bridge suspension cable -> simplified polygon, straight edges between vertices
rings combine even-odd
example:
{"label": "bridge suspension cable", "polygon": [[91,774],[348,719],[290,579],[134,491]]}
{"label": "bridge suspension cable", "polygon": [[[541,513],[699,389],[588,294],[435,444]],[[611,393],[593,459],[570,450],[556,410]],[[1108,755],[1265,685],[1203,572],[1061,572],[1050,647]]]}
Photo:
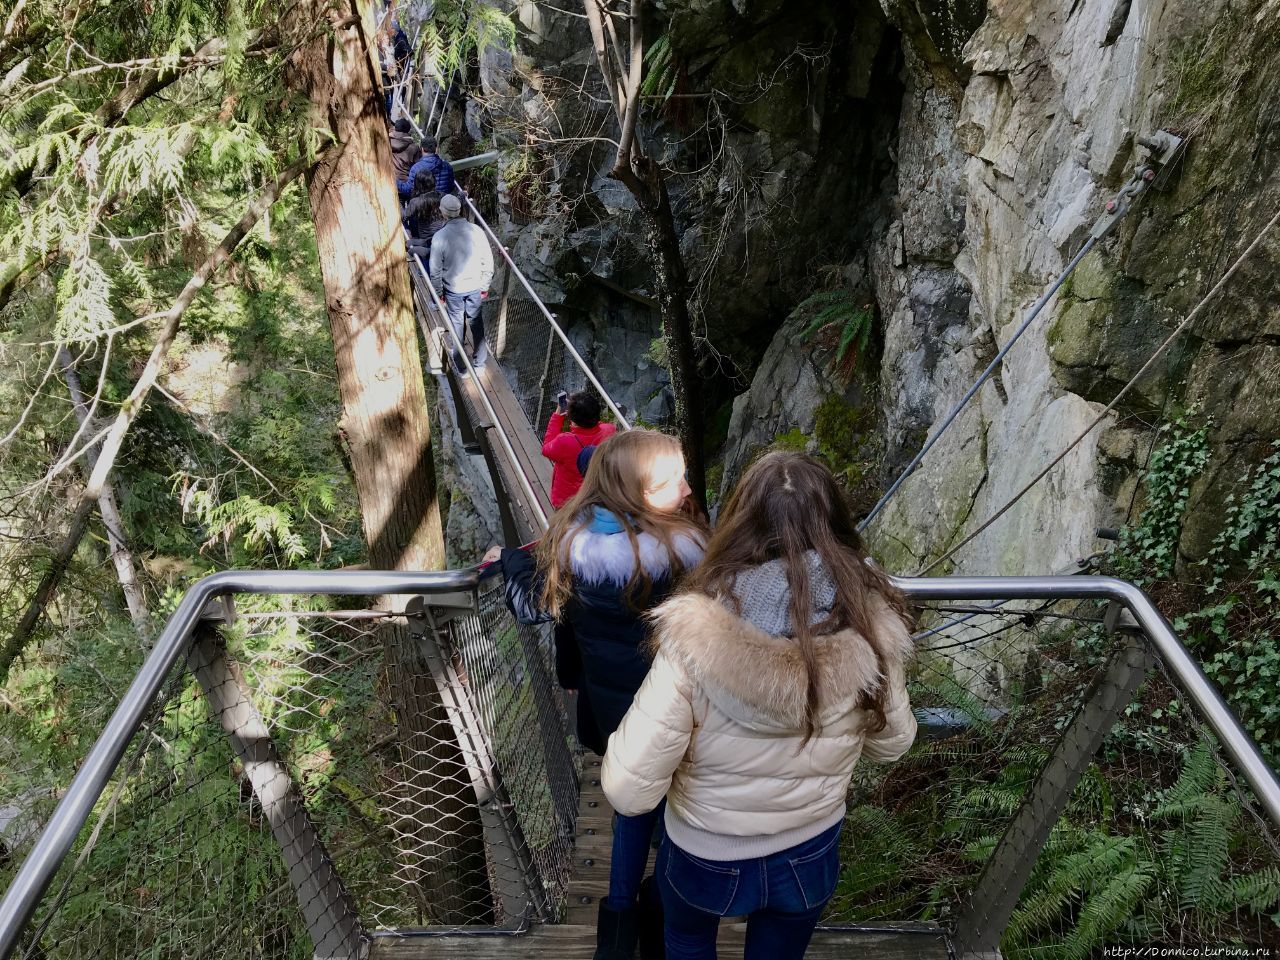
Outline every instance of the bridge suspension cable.
{"label": "bridge suspension cable", "polygon": [[597,391],[615,417],[620,429],[629,430],[630,425],[626,417],[574,346],[554,315],[536,293],[528,279],[515,262],[465,190],[460,190],[460,196],[474,217],[476,222],[485,232],[502,257],[508,268],[525,289],[554,332],[562,342],[571,357]]}

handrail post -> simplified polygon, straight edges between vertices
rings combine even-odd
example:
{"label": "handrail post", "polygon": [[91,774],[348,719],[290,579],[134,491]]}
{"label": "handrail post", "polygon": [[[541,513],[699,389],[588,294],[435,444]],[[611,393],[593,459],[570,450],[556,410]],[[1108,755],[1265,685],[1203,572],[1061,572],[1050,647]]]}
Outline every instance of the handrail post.
{"label": "handrail post", "polygon": [[1032,784],[984,866],[978,880],[956,922],[953,946],[956,960],[998,960],[1001,939],[1026,884],[1054,826],[1065,810],[1073,793],[1107,735],[1131,700],[1150,668],[1153,659],[1143,636],[1133,635],[1113,654],[1102,674],[1097,677]]}

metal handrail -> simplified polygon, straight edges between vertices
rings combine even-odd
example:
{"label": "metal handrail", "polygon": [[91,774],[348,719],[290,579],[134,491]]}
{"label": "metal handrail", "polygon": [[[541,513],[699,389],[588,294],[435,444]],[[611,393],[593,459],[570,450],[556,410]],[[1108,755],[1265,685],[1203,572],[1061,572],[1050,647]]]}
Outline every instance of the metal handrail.
{"label": "metal handrail", "polygon": [[[449,321],[446,307],[430,278],[429,272],[418,255],[414,253],[411,260],[417,267],[442,321],[441,325],[452,339],[456,349],[456,355],[460,356],[477,387],[477,392],[485,411],[494,427],[507,458],[535,514],[535,518],[541,529],[547,529],[548,517],[529,478],[521,467],[512,440],[508,437],[486,392],[482,387],[476,371],[466,352],[464,343]],[[451,362],[450,358],[444,358],[446,363]]]}
{"label": "metal handrail", "polygon": [[983,600],[1088,599],[1109,600],[1124,606],[1132,615],[1220,741],[1223,749],[1244,775],[1273,824],[1280,828],[1280,781],[1256,745],[1150,598],[1138,586],[1117,578],[1097,576],[1048,576],[1044,577],[975,577],[893,578],[893,582],[912,600]]}
{"label": "metal handrail", "polygon": [[557,320],[534,290],[529,280],[515,263],[509,252],[496,235],[465,190],[458,187],[459,194],[502,257],[508,267],[524,287],[553,330],[557,334],[576,363],[603,399],[616,418],[621,429],[626,430],[632,429],[629,422],[574,346]]}
{"label": "metal handrail", "polygon": [[[101,794],[172,667],[182,655],[192,629],[213,599],[239,593],[302,593],[343,595],[434,594],[473,591],[499,571],[495,566],[438,572],[340,571],[228,571],[201,579],[187,592],[76,775],[0,903],[0,960],[7,958]],[[1141,589],[1127,581],[1101,576],[1049,576],[1041,577],[980,577],[894,578],[893,582],[911,601],[980,600],[1092,599],[1113,601],[1129,611],[1218,738],[1224,750],[1245,777],[1270,820],[1280,827],[1280,783],[1255,744],[1164,618]]]}
{"label": "metal handrail", "polygon": [[54,876],[106,786],[172,668],[184,654],[190,635],[212,600],[241,593],[357,595],[431,595],[472,591],[500,571],[494,566],[455,571],[402,572],[382,571],[225,571],[198,580],[183,597],[33,846],[0,902],[0,958],[8,958]]}

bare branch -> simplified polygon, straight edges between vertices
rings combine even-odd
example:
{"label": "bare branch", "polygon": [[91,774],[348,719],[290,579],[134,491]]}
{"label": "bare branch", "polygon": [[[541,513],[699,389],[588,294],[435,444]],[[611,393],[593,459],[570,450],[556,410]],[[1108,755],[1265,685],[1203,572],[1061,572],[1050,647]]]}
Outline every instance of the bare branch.
{"label": "bare branch", "polygon": [[[174,79],[187,69],[220,64],[226,60],[227,53],[197,54],[179,57],[176,62],[167,57],[151,57],[119,62],[106,62],[75,69],[21,89],[18,93],[25,97],[32,97],[51,89],[69,80],[111,70],[130,71],[151,68],[163,75],[172,73]],[[126,102],[131,94],[135,95],[149,84],[146,80],[132,85],[121,93],[124,100],[116,98],[106,103]],[[274,47],[263,47],[245,51],[245,56],[254,56],[273,51]],[[226,42],[219,38],[204,45],[225,48]]]}
{"label": "bare branch", "polygon": [[30,414],[44,385],[50,378],[57,363],[57,351],[55,350],[51,356],[50,362],[40,382],[32,394],[22,413],[13,427],[0,441],[0,445],[8,444],[19,432]]}
{"label": "bare branch", "polygon": [[621,130],[619,151],[615,166],[615,176],[621,167],[634,168],[634,161],[644,154],[635,136],[635,131],[639,111],[640,97],[643,80],[643,56],[644,52],[643,29],[643,18],[644,0],[632,0],[632,15],[630,21],[629,75],[627,80],[625,110],[621,118]]}
{"label": "bare branch", "polygon": [[[628,74],[627,64],[622,54],[622,46],[617,33],[612,13],[609,9],[606,0],[598,0],[603,16],[603,23],[609,35],[616,74],[615,81],[618,87],[618,100],[619,104],[625,104],[629,94],[624,81]],[[622,111],[619,111],[619,120],[621,121]]]}
{"label": "bare branch", "polygon": [[600,10],[596,0],[582,0],[584,11],[587,17],[597,63],[604,79],[606,89],[609,93],[614,110],[620,122],[625,112],[625,106],[619,94],[619,81],[609,52]]}

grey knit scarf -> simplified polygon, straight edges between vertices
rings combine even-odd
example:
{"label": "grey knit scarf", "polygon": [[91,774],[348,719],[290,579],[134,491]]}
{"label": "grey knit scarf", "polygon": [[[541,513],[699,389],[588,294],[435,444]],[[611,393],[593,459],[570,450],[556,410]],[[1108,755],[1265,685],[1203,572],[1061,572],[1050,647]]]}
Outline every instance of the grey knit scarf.
{"label": "grey knit scarf", "polygon": [[[741,605],[741,616],[766,633],[777,636],[789,636],[794,632],[790,614],[791,594],[782,560],[775,560],[743,571],[735,577],[732,592]],[[810,625],[816,625],[830,614],[836,595],[835,584],[816,551],[808,551],[804,557],[810,584]]]}

